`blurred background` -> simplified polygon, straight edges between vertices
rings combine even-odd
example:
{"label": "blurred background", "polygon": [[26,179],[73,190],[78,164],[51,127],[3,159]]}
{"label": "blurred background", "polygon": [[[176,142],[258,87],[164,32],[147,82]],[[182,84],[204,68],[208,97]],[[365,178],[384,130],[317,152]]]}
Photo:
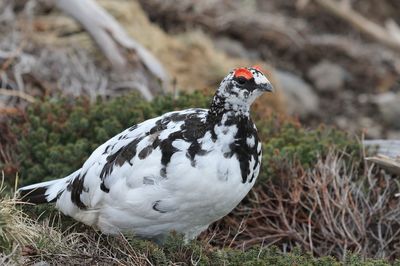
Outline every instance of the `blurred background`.
{"label": "blurred background", "polygon": [[[256,184],[245,200],[229,215],[214,224],[200,237],[207,252],[236,260],[218,247],[249,250],[241,260],[252,258],[259,264],[260,251],[251,247],[276,245],[280,251],[286,252],[300,248],[317,256],[329,255],[353,264],[349,251],[365,257],[394,259],[400,257],[400,202],[397,197],[400,187],[400,161],[381,156],[363,159],[376,151],[361,148],[360,138],[372,139],[387,148],[383,154],[395,153],[393,157],[399,156],[400,141],[385,142],[379,139],[400,139],[400,0],[388,0],[163,0],[0,0],[0,196],[12,193],[12,187],[62,177],[80,167],[97,146],[129,126],[172,110],[193,107],[206,107],[222,78],[233,68],[258,65],[263,69],[275,87],[275,93],[262,96],[253,106],[253,113],[263,144],[263,168]],[[107,242],[100,251],[97,238],[76,241],[63,235],[64,230],[59,226],[57,235],[48,234],[50,261],[62,253],[65,260],[87,258],[87,250],[116,257],[129,260],[126,242],[115,246]],[[47,227],[21,217],[22,213],[0,197],[0,265],[3,239],[13,253],[16,249],[13,239],[28,237],[29,241],[20,241],[21,245],[38,246],[36,240],[32,242],[30,232],[54,232]],[[194,250],[182,251],[181,245],[175,245],[177,257],[162,252],[165,259],[182,262],[182,252],[192,264]],[[74,232],[85,232],[92,237],[95,232],[79,227],[70,227],[65,217],[61,216],[62,223]],[[27,254],[35,254],[37,259],[44,259],[40,250],[44,242],[39,238],[40,248]],[[29,207],[33,217],[51,217],[40,214],[42,209]],[[66,240],[55,249],[54,239]],[[2,213],[10,213],[8,220],[2,223]],[[23,231],[24,224],[34,225],[33,229]],[[125,265],[142,265],[131,261]],[[2,180],[8,188],[2,190]]]}
{"label": "blurred background", "polygon": [[359,134],[363,131],[367,138],[400,138],[400,77],[400,2],[396,0],[277,0],[273,1],[251,0],[186,0],[174,1],[152,0],[101,0],[97,1],[57,0],[1,0],[0,5],[0,114],[5,115],[14,115],[31,103],[38,97],[61,95],[74,96],[87,96],[92,100],[99,96],[108,98],[138,89],[147,100],[167,91],[199,90],[204,89],[214,90],[222,78],[232,68],[257,64],[264,68],[275,85],[278,92],[267,100],[261,100],[261,105],[269,105],[276,111],[298,117],[303,124],[311,127],[324,123]]}

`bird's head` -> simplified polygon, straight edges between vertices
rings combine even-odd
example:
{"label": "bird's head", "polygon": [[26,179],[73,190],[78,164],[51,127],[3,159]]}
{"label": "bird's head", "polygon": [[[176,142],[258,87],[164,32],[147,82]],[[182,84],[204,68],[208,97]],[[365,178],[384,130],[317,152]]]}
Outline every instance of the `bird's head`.
{"label": "bird's head", "polygon": [[265,92],[272,92],[273,88],[270,82],[258,66],[251,67],[237,68],[230,72],[222,81],[214,97],[213,101],[212,108],[222,109],[248,113],[251,105],[254,101],[254,100]]}

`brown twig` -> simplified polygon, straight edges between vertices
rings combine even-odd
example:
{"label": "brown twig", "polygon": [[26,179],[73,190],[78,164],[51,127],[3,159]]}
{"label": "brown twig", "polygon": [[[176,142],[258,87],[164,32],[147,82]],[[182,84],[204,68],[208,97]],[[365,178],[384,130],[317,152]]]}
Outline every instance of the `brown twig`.
{"label": "brown twig", "polygon": [[16,108],[12,107],[5,107],[1,108],[0,106],[0,114],[3,115],[15,115],[20,114],[22,113],[21,109]]}
{"label": "brown twig", "polygon": [[35,98],[28,94],[22,91],[13,90],[3,89],[5,88],[0,88],[0,95],[11,96],[20,98],[28,102],[33,103],[35,102]]}

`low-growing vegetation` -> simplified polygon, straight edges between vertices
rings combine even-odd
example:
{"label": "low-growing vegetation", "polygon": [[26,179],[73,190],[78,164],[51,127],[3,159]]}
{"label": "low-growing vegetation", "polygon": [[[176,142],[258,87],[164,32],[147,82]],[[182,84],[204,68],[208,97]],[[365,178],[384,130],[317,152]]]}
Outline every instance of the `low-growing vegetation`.
{"label": "low-growing vegetation", "polygon": [[50,99],[31,105],[24,114],[2,125],[7,133],[0,138],[1,148],[0,162],[6,176],[0,204],[0,264],[23,264],[43,261],[55,264],[82,264],[167,265],[171,264],[204,265],[286,265],[389,265],[383,259],[393,262],[399,255],[400,214],[399,201],[394,196],[399,187],[396,180],[362,159],[360,146],[355,138],[335,129],[322,126],[312,130],[305,128],[296,120],[256,109],[254,114],[264,146],[263,167],[256,185],[245,200],[229,215],[214,224],[195,241],[188,244],[183,243],[181,236],[172,234],[163,247],[129,236],[107,237],[54,211],[51,207],[25,205],[21,207],[11,195],[17,173],[19,185],[62,177],[79,167],[96,147],[125,128],[144,120],[169,111],[191,107],[207,107],[211,96],[203,91],[190,94],[166,95],[148,103],[134,94],[106,101],[99,98],[94,104],[85,99]]}
{"label": "low-growing vegetation", "polygon": [[172,233],[167,239],[163,248],[151,242],[138,239],[132,236],[105,236],[89,228],[78,229],[78,225],[63,229],[62,221],[65,217],[51,216],[41,221],[34,220],[24,213],[17,209],[15,199],[3,198],[0,202],[0,257],[0,265],[31,265],[45,262],[51,265],[239,265],[343,265],[391,265],[383,260],[362,259],[359,255],[349,254],[344,262],[340,262],[332,256],[326,256],[318,258],[312,256],[312,254],[301,251],[301,248],[296,248],[287,253],[283,253],[279,248],[274,246],[266,248],[262,246],[256,245],[245,251],[239,249],[226,247],[222,248],[213,247],[204,240],[198,240],[185,244],[181,236]]}

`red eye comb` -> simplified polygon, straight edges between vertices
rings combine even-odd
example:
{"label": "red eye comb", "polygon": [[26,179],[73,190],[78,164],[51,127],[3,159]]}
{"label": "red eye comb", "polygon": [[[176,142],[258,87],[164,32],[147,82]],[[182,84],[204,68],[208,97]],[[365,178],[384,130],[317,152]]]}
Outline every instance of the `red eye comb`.
{"label": "red eye comb", "polygon": [[253,76],[251,72],[251,71],[246,68],[239,68],[237,69],[236,69],[234,73],[234,77],[238,78],[239,77],[243,77],[247,80],[251,79],[252,77],[253,79]]}
{"label": "red eye comb", "polygon": [[258,71],[263,72],[263,70],[259,65],[256,65],[252,66],[252,68],[258,70]]}

